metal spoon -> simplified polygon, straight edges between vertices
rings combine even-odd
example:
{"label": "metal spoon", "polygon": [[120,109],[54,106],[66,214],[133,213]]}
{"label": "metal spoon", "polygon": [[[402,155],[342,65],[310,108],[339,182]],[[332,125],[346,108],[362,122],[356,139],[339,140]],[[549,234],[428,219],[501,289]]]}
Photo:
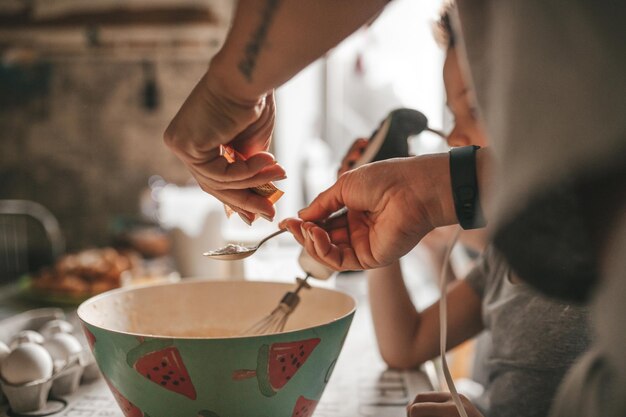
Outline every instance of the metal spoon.
{"label": "metal spoon", "polygon": [[212,259],[225,260],[238,260],[246,258],[250,256],[256,252],[260,246],[268,240],[288,230],[286,229],[281,229],[263,238],[256,246],[244,246],[229,244],[224,247],[217,250],[204,252],[203,255]]}
{"label": "metal spoon", "polygon": [[[263,243],[272,238],[279,235],[288,229],[281,229],[263,238],[256,246],[242,246],[233,244],[229,244],[220,249],[204,252],[203,256],[213,259],[222,260],[238,260],[246,258],[254,254]],[[347,208],[344,207],[331,215],[323,221],[317,223],[321,225],[332,219],[339,217],[347,213]]]}

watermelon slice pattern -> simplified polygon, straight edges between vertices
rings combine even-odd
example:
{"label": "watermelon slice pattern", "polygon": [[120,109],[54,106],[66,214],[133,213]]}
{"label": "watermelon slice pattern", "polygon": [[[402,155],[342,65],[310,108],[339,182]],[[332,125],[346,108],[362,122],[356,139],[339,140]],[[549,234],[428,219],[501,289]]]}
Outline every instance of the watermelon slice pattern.
{"label": "watermelon slice pattern", "polygon": [[141,344],[127,354],[127,360],[128,364],[144,377],[163,388],[175,393],[186,396],[194,401],[197,396],[195,388],[187,371],[180,353],[176,347],[170,346],[171,341],[153,340]]}
{"label": "watermelon slice pattern", "polygon": [[305,362],[316,347],[320,342],[320,338],[314,338],[300,341],[272,344],[271,346],[263,345],[259,348],[257,359],[257,366],[256,370],[238,370],[234,372],[232,378],[235,380],[241,380],[257,376],[260,391],[265,396],[270,397],[274,395],[289,382]]}
{"label": "watermelon slice pattern", "polygon": [[116,401],[124,414],[125,417],[146,417],[142,411],[122,395],[112,384],[106,377],[105,380],[109,387]]}
{"label": "watermelon slice pattern", "polygon": [[311,417],[318,403],[318,401],[308,399],[302,396],[300,396],[297,401],[292,414],[292,417]]}

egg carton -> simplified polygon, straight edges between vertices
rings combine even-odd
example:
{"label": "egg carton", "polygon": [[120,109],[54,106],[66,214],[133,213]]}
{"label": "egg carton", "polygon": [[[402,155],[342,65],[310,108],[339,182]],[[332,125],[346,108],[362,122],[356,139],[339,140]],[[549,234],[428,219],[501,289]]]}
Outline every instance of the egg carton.
{"label": "egg carton", "polygon": [[[99,370],[82,334],[75,331],[71,333],[81,342],[82,350],[66,361],[54,361],[51,377],[39,379],[22,384],[15,385],[8,382],[0,376],[0,404],[8,401],[10,408],[16,413],[34,413],[38,411],[47,409],[48,400],[69,396],[76,392],[80,385],[93,381],[100,376]],[[0,341],[8,345],[15,336],[27,330],[39,330],[48,322],[55,320],[67,320],[63,310],[55,308],[44,308],[28,311],[0,321]]]}

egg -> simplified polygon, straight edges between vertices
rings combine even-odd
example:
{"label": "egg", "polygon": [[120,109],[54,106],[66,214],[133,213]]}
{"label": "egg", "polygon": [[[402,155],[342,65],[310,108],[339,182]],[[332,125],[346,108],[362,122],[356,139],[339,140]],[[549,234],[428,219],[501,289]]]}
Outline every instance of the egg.
{"label": "egg", "polygon": [[0,367],[0,374],[4,380],[10,384],[19,385],[46,378],[51,378],[53,371],[53,363],[50,354],[40,345],[30,342],[24,342],[18,346],[5,358]]}
{"label": "egg", "polygon": [[46,339],[51,338],[54,334],[61,333],[66,333],[71,334],[74,330],[74,326],[70,323],[64,320],[56,319],[57,320],[52,320],[46,323],[39,329],[39,333]]}
{"label": "egg", "polygon": [[39,333],[35,331],[31,330],[23,330],[13,337],[9,345],[10,350],[14,350],[18,346],[23,343],[30,343],[43,344],[44,340],[43,336]]}
{"label": "egg", "polygon": [[81,344],[76,337],[66,333],[56,333],[49,339],[45,341],[43,346],[48,351],[54,362],[60,361],[65,364],[73,360],[82,352],[83,348]]}
{"label": "egg", "polygon": [[9,348],[5,343],[1,342],[0,343],[0,366],[6,357],[10,354],[11,350]]}

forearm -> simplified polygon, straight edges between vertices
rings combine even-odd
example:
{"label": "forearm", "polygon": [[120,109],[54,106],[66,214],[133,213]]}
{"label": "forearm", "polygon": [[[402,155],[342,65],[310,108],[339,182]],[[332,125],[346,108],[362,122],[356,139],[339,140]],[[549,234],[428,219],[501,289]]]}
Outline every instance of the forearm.
{"label": "forearm", "polygon": [[413,357],[413,343],[420,320],[420,315],[413,304],[404,282],[399,260],[388,266],[367,271],[368,279],[368,292],[373,323],[377,341],[381,355],[387,364],[392,367],[403,368],[417,365]]}
{"label": "forearm", "polygon": [[[439,355],[439,301],[419,313],[411,300],[403,279],[399,261],[389,266],[368,271],[368,282],[370,303],[375,332],[381,355],[389,366],[395,368],[408,368],[417,366]],[[448,286],[448,350],[479,333],[483,328],[481,313],[481,301],[473,289],[464,281],[458,281]]]}
{"label": "forearm", "polygon": [[389,0],[320,0],[303,2],[298,0],[239,0],[231,30],[223,47],[212,61],[209,72],[230,92],[242,100],[253,99],[272,89],[281,85],[298,72],[337,44],[369,20],[387,4]]}

